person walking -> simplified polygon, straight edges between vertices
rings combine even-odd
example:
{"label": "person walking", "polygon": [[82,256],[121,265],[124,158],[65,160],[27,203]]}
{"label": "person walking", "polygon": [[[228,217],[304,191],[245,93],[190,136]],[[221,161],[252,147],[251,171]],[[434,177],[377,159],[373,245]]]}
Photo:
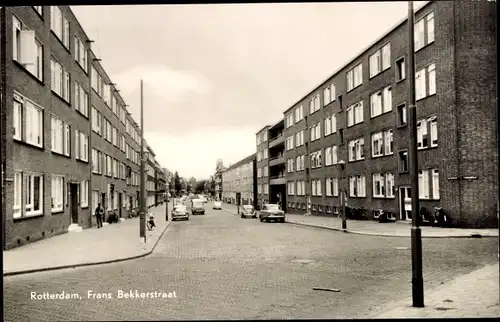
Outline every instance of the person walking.
{"label": "person walking", "polygon": [[103,227],[102,219],[103,219],[104,214],[104,210],[100,202],[95,210],[95,214],[97,222],[97,228],[99,228]]}

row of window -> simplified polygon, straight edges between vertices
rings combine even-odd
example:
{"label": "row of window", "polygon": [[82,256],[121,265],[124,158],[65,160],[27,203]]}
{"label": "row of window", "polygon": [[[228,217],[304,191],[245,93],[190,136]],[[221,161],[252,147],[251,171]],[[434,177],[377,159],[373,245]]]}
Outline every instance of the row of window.
{"label": "row of window", "polygon": [[264,151],[259,151],[257,154],[257,161],[259,162],[268,158],[268,150],[266,149],[262,150]]}
{"label": "row of window", "polygon": [[[46,175],[39,173],[31,173],[19,171],[14,171],[14,178],[13,218],[16,219],[26,217],[41,215],[44,213],[44,190],[45,188],[44,179]],[[64,176],[52,174],[50,177],[51,181],[51,211],[54,213],[64,211],[64,205],[68,203],[68,199],[69,195],[67,187],[67,183]],[[84,180],[79,183],[79,188],[77,192],[81,208],[88,208],[88,192],[89,180]]]}
{"label": "row of window", "polygon": [[257,136],[257,146],[258,146],[263,143],[267,141],[268,139],[268,135],[267,130],[263,132],[258,135]]}
{"label": "row of window", "polygon": [[257,188],[259,194],[268,194],[269,192],[269,186],[264,184],[259,184]]}
{"label": "row of window", "polygon": [[[416,72],[415,81],[416,99],[419,100],[425,97],[436,93],[435,72],[435,65],[432,64]],[[434,12],[430,12],[415,23],[415,50],[417,51],[425,46],[434,42]],[[369,77],[370,79],[380,74],[391,67],[391,46],[389,42],[376,49],[368,58],[369,68]],[[372,94],[373,100],[371,100],[371,117],[375,117],[393,109],[390,94],[390,86],[382,91]],[[346,72],[346,91],[349,92],[363,84],[363,64],[359,63]],[[348,115],[348,127],[363,121],[362,103],[356,103],[351,109],[350,116]],[[303,108],[301,104],[292,112],[285,116],[285,123],[287,128],[303,119]],[[336,90],[334,84],[331,83],[326,85],[323,91],[323,106],[326,106],[335,100]],[[396,61],[396,80],[399,81],[405,78],[405,65],[404,58],[401,58]],[[315,94],[309,101],[309,113],[310,115],[321,109],[320,106],[319,94]]]}
{"label": "row of window", "polygon": [[[35,36],[34,31],[30,31],[17,17],[13,16],[13,59],[22,65],[23,67],[40,80],[43,81],[43,45]],[[91,80],[92,86],[103,99],[108,106],[126,127],[126,131],[139,145],[140,139],[139,132],[126,117],[127,113],[124,107],[119,104],[110,85],[104,82],[93,65]],[[70,103],[70,91],[71,85],[70,74],[53,55],[51,58],[51,90],[67,102]],[[67,49],[70,50],[70,45],[69,22],[64,16],[60,8],[56,6],[51,6],[51,28],[56,36]],[[83,42],[79,37],[75,35],[74,40],[74,57],[79,66],[86,72],[88,71],[88,51]],[[81,85],[75,82],[75,108],[88,118],[88,94]]]}
{"label": "row of window", "polygon": [[[439,173],[438,169],[432,169],[430,170],[421,170],[419,173],[419,199],[430,199],[439,200]],[[377,173],[372,175],[372,186],[373,197],[378,198],[395,198],[395,187],[394,174],[390,173]],[[328,177],[324,179],[311,179],[311,196],[322,196],[322,182],[325,181],[325,196],[339,196],[339,178]],[[349,197],[366,197],[366,182],[364,174],[355,176],[349,176]],[[287,195],[291,196],[295,195],[302,196],[306,194],[304,187],[305,181],[287,181]]]}
{"label": "row of window", "polygon": [[258,168],[257,171],[257,176],[260,177],[267,177],[268,175],[268,166],[264,166],[263,168]]}

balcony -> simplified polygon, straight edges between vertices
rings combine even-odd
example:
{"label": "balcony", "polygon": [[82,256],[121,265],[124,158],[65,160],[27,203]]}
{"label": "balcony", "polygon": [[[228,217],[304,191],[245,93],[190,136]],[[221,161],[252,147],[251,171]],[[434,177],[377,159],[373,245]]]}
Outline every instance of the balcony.
{"label": "balcony", "polygon": [[278,165],[283,164],[285,163],[283,155],[280,155],[269,159],[269,167]]}
{"label": "balcony", "polygon": [[280,144],[283,144],[284,142],[284,136],[282,132],[278,134],[279,135],[275,137],[270,139],[269,142],[269,148],[271,148]]}
{"label": "balcony", "polygon": [[274,176],[270,177],[270,185],[282,185],[286,183],[286,180],[284,175],[280,175],[278,176]]}

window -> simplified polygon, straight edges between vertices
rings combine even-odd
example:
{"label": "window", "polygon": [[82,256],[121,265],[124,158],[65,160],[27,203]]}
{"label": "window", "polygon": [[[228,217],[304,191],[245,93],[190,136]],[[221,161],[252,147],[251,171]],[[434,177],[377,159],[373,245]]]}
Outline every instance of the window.
{"label": "window", "polygon": [[266,185],[264,185],[264,194],[268,194],[269,192],[269,187],[266,183]]}
{"label": "window", "polygon": [[263,169],[259,168],[257,170],[257,175],[258,177],[262,177],[262,170]]}
{"label": "window", "polygon": [[336,178],[326,178],[326,196],[338,196],[338,179]]}
{"label": "window", "polygon": [[109,142],[111,143],[112,141],[112,126],[110,121],[106,119],[105,124],[105,139]]}
{"label": "window", "polygon": [[395,196],[395,189],[394,178],[394,174],[390,173],[386,173],[385,177],[386,181],[386,197],[389,198],[394,198]]}
{"label": "window", "polygon": [[[96,209],[99,202],[99,191],[97,190],[92,190],[92,198],[91,203],[92,201],[91,208],[91,215],[94,216],[95,216],[95,212],[94,210]],[[125,198],[125,202],[129,201],[128,200],[128,198]]]}
{"label": "window", "polygon": [[43,45],[36,39],[34,31],[31,31],[26,28],[17,17],[13,16],[13,36],[12,40],[13,46],[13,59],[23,66],[26,70],[40,80],[43,80]]}
{"label": "window", "polygon": [[268,157],[268,151],[266,148],[263,152],[263,159],[267,159]]}
{"label": "window", "polygon": [[[43,214],[43,210],[44,198],[43,200],[44,193],[43,174],[24,174],[24,186],[22,190],[25,202],[24,207],[24,214],[21,212],[14,213],[14,218],[18,218],[26,216],[30,216]],[[21,179],[21,176],[16,176],[16,179]]]}
{"label": "window", "polygon": [[33,8],[39,15],[43,16],[43,7],[41,6],[33,6]]}
{"label": "window", "polygon": [[340,144],[343,144],[344,142],[344,135],[342,127],[340,130],[339,128],[339,140]]}
{"label": "window", "polygon": [[336,132],[336,115],[332,115],[324,119],[324,135],[327,136]]}
{"label": "window", "polygon": [[89,207],[88,206],[89,186],[89,182],[88,180],[84,180],[80,182],[80,202],[81,208]]}
{"label": "window", "polygon": [[86,117],[88,117],[88,94],[81,85],[77,82],[75,82],[75,109],[80,112],[80,113]]}
{"label": "window", "polygon": [[102,120],[102,115],[93,105],[92,107],[92,130],[96,133],[100,135],[101,135],[102,131],[101,132]]}
{"label": "window", "polygon": [[[430,147],[436,147],[438,144],[437,122],[437,118],[435,116],[430,118],[421,120],[417,122],[417,145],[418,149],[423,149],[428,148],[430,143]],[[430,131],[430,137],[428,136]]]}
{"label": "window", "polygon": [[14,139],[22,141],[39,147],[43,147],[43,109],[32,102],[26,98],[14,92],[13,116],[14,136],[13,134]]}
{"label": "window", "polygon": [[114,178],[118,178],[119,177],[118,170],[118,161],[116,159],[112,159],[113,175]]}
{"label": "window", "polygon": [[268,176],[268,166],[264,166],[263,171],[263,176],[266,177]]}
{"label": "window", "polygon": [[356,175],[358,176],[350,176],[349,179],[350,196],[353,197],[365,197],[365,177],[360,175]]}
{"label": "window", "polygon": [[99,96],[103,98],[104,96],[104,82],[101,76],[93,65],[91,67],[91,85],[92,87]]}
{"label": "window", "polygon": [[399,172],[402,173],[407,173],[409,170],[409,166],[408,161],[409,163],[408,156],[408,151],[404,150],[405,151],[399,151]]}
{"label": "window", "polygon": [[294,148],[293,145],[293,135],[286,138],[285,146],[286,144],[286,149],[287,151],[292,149]]}
{"label": "window", "polygon": [[51,189],[51,208],[52,212],[61,211],[63,211],[64,189],[64,178],[60,176],[52,176]]}
{"label": "window", "polygon": [[322,163],[321,161],[322,155],[321,150],[317,151],[316,151],[310,154],[310,160],[311,168],[317,168],[321,167]]}
{"label": "window", "polygon": [[75,35],[74,40],[74,48],[75,60],[84,71],[87,72],[88,70],[88,63],[87,65],[88,59],[88,53],[83,41],[79,40],[81,39]]}
{"label": "window", "polygon": [[317,123],[316,123],[310,127],[310,142],[317,140],[321,138],[321,123],[319,122]]}
{"label": "window", "polygon": [[435,13],[431,12],[416,22],[415,23],[415,36],[414,34],[415,42],[414,40],[415,46],[415,51],[417,51],[434,41],[434,14]]}
{"label": "window", "polygon": [[418,176],[419,194],[419,198],[422,199],[428,199],[430,198],[429,179],[429,171],[427,170],[420,170]]}
{"label": "window", "polygon": [[347,87],[347,91],[349,91],[361,85],[362,83],[362,63],[361,63],[356,66],[347,72],[346,77]]}
{"label": "window", "polygon": [[20,218],[22,215],[22,201],[23,189],[22,172],[16,171],[14,171],[14,189],[13,210],[13,218]]}
{"label": "window", "polygon": [[116,127],[113,127],[113,131],[112,136],[113,145],[117,146],[118,147],[119,147],[118,138],[118,132]]}
{"label": "window", "polygon": [[373,174],[373,197],[382,198],[394,198],[395,192],[394,179],[394,175],[390,173],[383,174],[377,173],[379,174]]}
{"label": "window", "polygon": [[301,131],[296,133],[295,136],[295,141],[296,147],[302,146],[304,143],[304,132],[303,130]]}
{"label": "window", "polygon": [[325,88],[324,91],[324,106],[328,105],[330,103],[335,101],[336,91],[335,85],[333,84],[331,84]]}
{"label": "window", "polygon": [[321,184],[321,180],[319,179],[314,179],[312,180],[311,181],[311,195],[314,196],[321,196],[322,194]]}
{"label": "window", "polygon": [[[267,132],[266,130],[263,134],[263,142],[266,142],[267,140]],[[137,135],[137,132],[136,133]]]}
{"label": "window", "polygon": [[405,75],[406,71],[405,61],[404,56],[396,61],[396,81],[399,81],[405,79]]}
{"label": "window", "polygon": [[407,108],[405,103],[403,103],[397,106],[397,112],[398,126],[402,126],[407,125]]}
{"label": "window", "polygon": [[262,159],[262,152],[259,151],[257,154],[257,160],[259,163]]}
{"label": "window", "polygon": [[106,175],[111,177],[112,175],[112,160],[111,156],[107,155],[106,156]]}
{"label": "window", "polygon": [[303,155],[301,156],[297,156],[295,162],[296,160],[296,168],[295,166],[296,171],[300,171],[304,170],[304,157]]}
{"label": "window", "polygon": [[439,170],[437,169],[433,169],[432,172],[432,195],[433,199],[438,200],[440,199],[439,190]]}
{"label": "window", "polygon": [[99,155],[98,153],[99,151],[93,148],[92,149],[92,172],[96,174],[99,173]]}
{"label": "window", "polygon": [[293,113],[289,113],[291,114],[286,115],[285,120],[285,124],[286,128],[288,128],[292,126],[293,124]]}
{"label": "window", "polygon": [[369,62],[370,78],[374,77],[386,69],[390,68],[391,54],[391,50],[390,43],[388,43],[379,49],[369,57]]}
{"label": "window", "polygon": [[331,146],[333,147],[329,147],[325,148],[325,165],[328,166],[335,164],[337,164],[337,146]]}
{"label": "window", "polygon": [[374,93],[370,96],[371,118],[375,117],[384,113],[390,112],[392,109],[392,97],[391,86],[385,88],[381,91]]}
{"label": "window", "polygon": [[303,118],[303,106],[301,105],[295,109],[295,123],[296,123],[302,120]]}
{"label": "window", "polygon": [[289,173],[294,171],[294,159],[288,159],[287,162],[287,172],[289,172]]}
{"label": "window", "polygon": [[122,134],[120,134],[121,139],[120,142],[120,144],[121,142],[120,147],[123,152],[125,152],[125,143],[126,145],[125,136]]}
{"label": "window", "polygon": [[125,108],[123,107],[121,107],[120,110],[121,111],[120,114],[120,119],[121,123],[125,124],[126,112]]}
{"label": "window", "polygon": [[295,182],[287,182],[287,194],[293,196],[295,193]]}
{"label": "window", "polygon": [[305,194],[305,182],[303,181],[297,181],[296,184],[296,195],[298,195],[300,196]]}
{"label": "window", "polygon": [[348,127],[358,124],[363,122],[363,101],[360,101],[348,107],[346,111],[347,113],[347,121]]}
{"label": "window", "polygon": [[320,98],[319,94],[316,94],[315,96],[310,99],[309,104],[309,113],[310,115],[314,113],[320,109]]}
{"label": "window", "polygon": [[350,162],[364,159],[364,138],[360,138],[360,139],[349,141],[348,145],[349,147],[349,160]]}
{"label": "window", "polygon": [[372,134],[372,157],[379,157],[385,155],[391,155],[393,152],[393,130],[389,130],[384,132],[380,132]]}
{"label": "window", "polygon": [[51,28],[54,33],[68,50],[70,45],[69,26],[69,21],[64,17],[61,9],[57,6],[51,6]]}
{"label": "window", "polygon": [[75,138],[76,140],[75,145],[75,149],[76,159],[79,160],[83,161],[88,162],[88,136],[81,132],[77,130],[75,130]]}
{"label": "window", "polygon": [[70,76],[68,71],[58,62],[52,57],[51,62],[51,87],[52,91],[65,100],[65,101],[70,102]]}
{"label": "window", "polygon": [[415,90],[416,100],[422,99],[428,96],[436,94],[436,83],[435,64],[431,64],[415,73]]}
{"label": "window", "polygon": [[64,122],[53,116],[52,115],[51,122],[51,145],[52,151],[63,155],[70,156],[70,128],[68,124]]}

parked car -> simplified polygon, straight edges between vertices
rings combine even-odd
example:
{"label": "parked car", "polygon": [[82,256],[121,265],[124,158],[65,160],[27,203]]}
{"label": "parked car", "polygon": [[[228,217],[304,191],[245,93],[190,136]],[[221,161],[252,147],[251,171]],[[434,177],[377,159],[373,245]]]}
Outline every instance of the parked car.
{"label": "parked car", "polygon": [[270,222],[268,221],[275,220],[281,222],[285,222],[285,213],[278,204],[265,204],[259,212],[259,218],[261,222],[265,221]]}
{"label": "parked car", "polygon": [[189,220],[189,214],[188,210],[186,206],[182,204],[180,204],[175,206],[173,212],[172,216],[172,220],[181,219]]}
{"label": "parked car", "polygon": [[257,213],[252,205],[244,205],[242,208],[241,214],[241,218],[246,218],[250,217],[253,218],[257,218]]}
{"label": "parked car", "polygon": [[216,209],[221,210],[222,208],[222,203],[219,201],[214,201],[213,205],[213,209]]}
{"label": "parked car", "polygon": [[204,205],[205,207],[205,203],[203,200],[199,199],[192,199],[191,202],[191,211],[192,215],[199,214],[205,215],[205,210]]}

